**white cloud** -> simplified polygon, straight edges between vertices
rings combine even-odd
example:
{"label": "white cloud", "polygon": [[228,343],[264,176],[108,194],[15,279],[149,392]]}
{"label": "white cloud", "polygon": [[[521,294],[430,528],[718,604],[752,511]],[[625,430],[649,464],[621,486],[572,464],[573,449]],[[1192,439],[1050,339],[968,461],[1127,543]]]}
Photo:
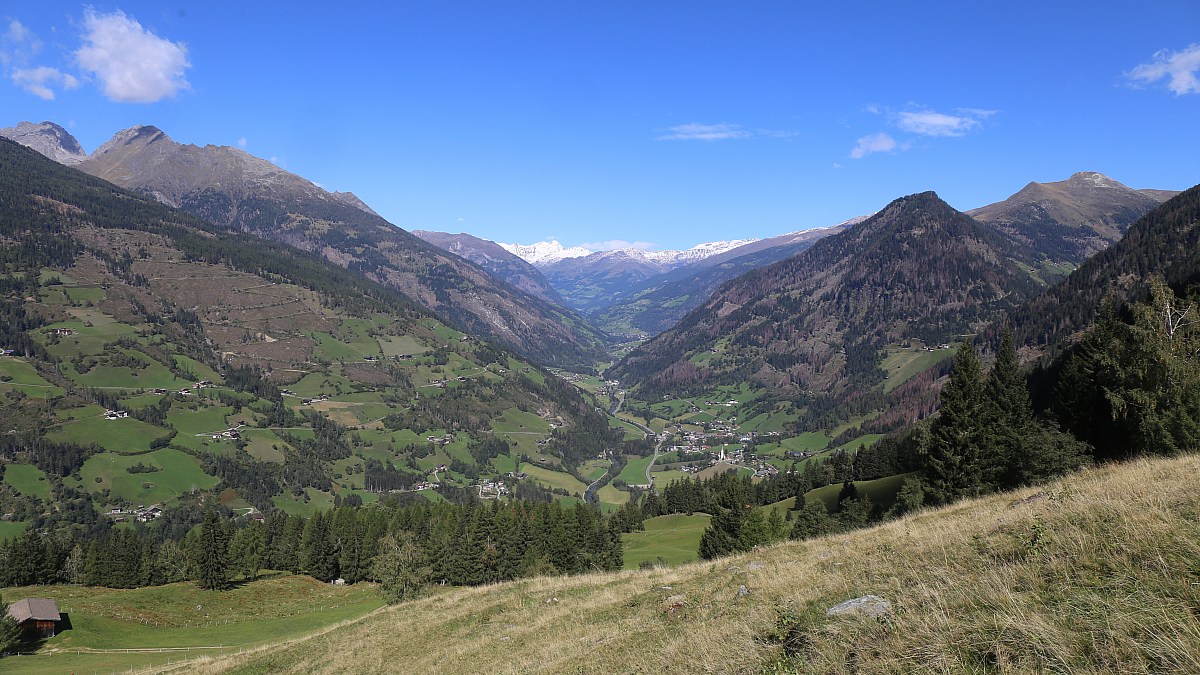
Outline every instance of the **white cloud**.
{"label": "white cloud", "polygon": [[38,68],[16,69],[11,74],[11,78],[14,83],[29,92],[45,100],[51,100],[55,99],[55,91],[50,87],[56,85],[68,90],[76,88],[80,82],[73,76],[49,67],[36,67]]}
{"label": "white cloud", "polygon": [[237,141],[238,148],[246,149],[248,142],[245,137],[240,137]]}
{"label": "white cloud", "polygon": [[698,140],[707,141],[750,138],[752,133],[735,124],[712,124],[688,123],[668,128],[665,135],[659,136],[657,140]]}
{"label": "white cloud", "polygon": [[850,153],[850,157],[854,159],[860,159],[874,153],[883,152],[891,152],[900,147],[894,138],[885,133],[878,133],[859,138],[855,146]]}
{"label": "white cloud", "polygon": [[579,246],[595,251],[608,251],[632,248],[641,251],[649,251],[657,248],[656,244],[649,242],[639,241],[631,242],[623,240],[616,239],[604,241],[584,243]]}
{"label": "white cloud", "polygon": [[41,43],[32,32],[17,20],[13,19],[10,22],[8,27],[3,36],[6,41],[15,44],[21,44],[26,45],[30,52],[36,54],[41,48]]}
{"label": "white cloud", "polygon": [[17,20],[9,20],[8,26],[0,36],[0,65],[8,67],[16,67],[27,68],[41,49],[42,43],[31,31]]}
{"label": "white cloud", "polygon": [[1152,84],[1164,78],[1168,79],[1167,88],[1177,95],[1192,94],[1200,94],[1200,44],[1193,44],[1178,52],[1164,49],[1154,54],[1150,62],[1139,65],[1125,75],[1136,84]]}
{"label": "white cloud", "polygon": [[74,53],[81,68],[92,73],[99,79],[108,98],[121,102],[150,103],[172,96],[189,85],[183,74],[189,66],[186,45],[161,38],[142,27],[139,22],[119,11],[109,14],[99,14],[89,7],[84,14],[84,45]]}
{"label": "white cloud", "polygon": [[975,115],[966,113],[969,109],[960,109],[965,114],[955,115],[950,115],[933,111],[907,112],[900,112],[897,119],[897,126],[902,130],[922,135],[940,137],[953,137],[962,136],[980,126],[978,112],[985,112],[989,117],[992,111],[977,111]]}

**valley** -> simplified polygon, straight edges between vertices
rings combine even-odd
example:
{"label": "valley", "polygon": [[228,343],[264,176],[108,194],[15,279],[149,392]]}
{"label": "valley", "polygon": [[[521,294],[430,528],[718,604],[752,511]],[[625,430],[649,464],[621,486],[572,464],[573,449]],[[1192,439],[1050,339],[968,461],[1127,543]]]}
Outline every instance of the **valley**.
{"label": "valley", "polygon": [[[1008,562],[1004,509],[1042,501],[1056,479],[1082,488],[1148,469],[1122,462],[1194,452],[1200,395],[1194,300],[1200,191],[1134,190],[1092,171],[1026,188],[999,204],[961,212],[930,191],[898,197],[870,216],[774,237],[710,242],[679,251],[603,250],[497,244],[471,235],[396,229],[350,193],[334,193],[234,148],[177,144],[155,127],[134,126],[86,156],[61,126],[47,123],[2,130],[28,146],[0,140],[0,429],[0,587],[11,596],[41,593],[80,617],[61,635],[26,645],[17,672],[56,668],[236,669],[277,667],[352,669],[339,648],[312,649],[328,634],[370,644],[398,629],[465,646],[459,655],[475,669],[499,633],[512,634],[516,670],[573,668],[594,653],[605,673],[630,660],[629,644],[605,641],[549,659],[509,613],[582,602],[583,626],[648,623],[660,648],[651,661],[670,673],[685,650],[715,669],[844,663],[844,648],[822,639],[816,603],[870,585],[913,607],[924,605],[902,587],[927,580],[855,562],[859,585],[823,563],[840,544],[900,559],[970,535]],[[680,619],[743,641],[735,657],[664,636]],[[1054,658],[1080,667],[1138,662],[1124,653],[1083,655],[1065,637]],[[1033,505],[1026,563],[1037,575],[1048,543],[1040,519],[1060,517]],[[429,613],[437,606],[475,625],[492,615],[504,625],[476,641]],[[760,571],[804,571],[817,593],[802,607],[781,603],[798,589]],[[1044,667],[1045,655],[958,655],[940,651],[928,663],[963,665],[985,657]],[[425,659],[406,645],[376,646],[383,658]],[[424,618],[417,627],[383,605],[399,605]],[[266,594],[285,600],[265,615],[253,607]],[[871,531],[904,544],[867,547]],[[1155,657],[1185,664],[1193,654],[1169,650]],[[963,508],[992,524],[981,530],[961,518]],[[854,623],[851,642],[880,636]],[[1092,517],[1081,501],[1065,520]]]}

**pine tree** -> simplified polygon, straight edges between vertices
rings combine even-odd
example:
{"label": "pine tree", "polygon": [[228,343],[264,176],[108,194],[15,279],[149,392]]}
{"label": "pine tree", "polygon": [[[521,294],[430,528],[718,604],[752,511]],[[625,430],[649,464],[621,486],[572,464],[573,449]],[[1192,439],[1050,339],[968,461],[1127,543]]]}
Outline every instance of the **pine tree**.
{"label": "pine tree", "polygon": [[195,543],[192,556],[195,578],[199,587],[203,589],[218,590],[227,588],[230,576],[229,537],[219,515],[211,509],[206,514]]}
{"label": "pine tree", "polygon": [[966,338],[960,346],[949,381],[942,391],[939,414],[932,424],[929,447],[925,468],[929,496],[934,503],[947,503],[966,496],[978,495],[984,491],[986,484],[981,453],[985,442],[982,421],[985,409],[981,366],[970,340]]}

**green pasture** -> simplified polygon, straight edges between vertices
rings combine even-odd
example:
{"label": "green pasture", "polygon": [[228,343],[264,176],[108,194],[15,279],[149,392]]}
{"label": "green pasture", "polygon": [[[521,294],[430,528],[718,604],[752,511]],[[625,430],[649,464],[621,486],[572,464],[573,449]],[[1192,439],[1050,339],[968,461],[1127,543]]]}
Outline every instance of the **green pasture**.
{"label": "green pasture", "polygon": [[[194,489],[205,490],[213,487],[219,482],[217,478],[204,473],[198,460],[190,455],[171,448],[164,448],[153,452],[131,456],[107,452],[96,455],[87,460],[80,472],[82,479],[81,488],[95,493],[107,489],[114,495],[136,504],[162,503]],[[130,473],[126,469],[139,463],[157,467],[159,471],[143,473]]]}
{"label": "green pasture", "polygon": [[3,482],[7,484],[18,492],[24,495],[36,497],[43,500],[49,500],[52,495],[51,484],[45,473],[34,466],[27,464],[6,464],[4,468]]}
{"label": "green pasture", "polygon": [[699,541],[711,517],[704,514],[673,514],[644,520],[645,531],[622,534],[622,540],[624,551],[624,569],[637,569],[642,562],[655,560],[661,556],[668,564],[680,564],[697,560]]}

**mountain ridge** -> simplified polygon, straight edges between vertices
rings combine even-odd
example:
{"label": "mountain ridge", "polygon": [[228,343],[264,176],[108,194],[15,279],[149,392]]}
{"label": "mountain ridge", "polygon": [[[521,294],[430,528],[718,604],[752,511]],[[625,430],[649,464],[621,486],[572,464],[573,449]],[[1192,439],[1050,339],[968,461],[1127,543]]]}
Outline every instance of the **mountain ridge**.
{"label": "mountain ridge", "polygon": [[1035,294],[1040,286],[1013,258],[1020,251],[997,231],[952,208],[930,191],[897,199],[876,214],[838,234],[824,238],[802,253],[725,282],[707,301],[684,317],[676,326],[638,347],[608,371],[608,375],[638,389],[643,399],[682,392],[697,393],[718,385],[747,381],[810,407],[821,401],[821,409],[866,396],[886,379],[880,364],[884,348],[911,339],[934,345],[952,341]]}
{"label": "mountain ridge", "polygon": [[458,256],[454,256],[386,221],[350,193],[330,193],[308,180],[234,147],[180,145],[155,126],[139,125],[118,132],[87,159],[75,165],[82,170],[205,219],[312,252],[371,279],[397,288],[450,323],[484,337],[491,338],[543,363],[588,367],[602,356],[606,337],[567,309],[530,296]]}

